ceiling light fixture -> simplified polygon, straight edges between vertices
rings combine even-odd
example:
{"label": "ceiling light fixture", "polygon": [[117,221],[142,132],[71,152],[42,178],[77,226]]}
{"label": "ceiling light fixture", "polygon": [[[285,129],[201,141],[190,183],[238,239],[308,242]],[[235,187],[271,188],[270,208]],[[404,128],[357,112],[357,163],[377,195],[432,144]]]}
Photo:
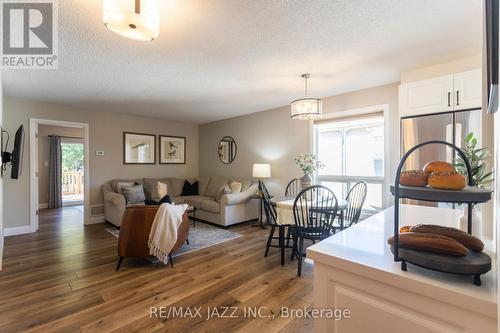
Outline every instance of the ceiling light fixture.
{"label": "ceiling light fixture", "polygon": [[291,118],[299,120],[310,120],[320,118],[322,115],[322,101],[317,98],[312,98],[308,97],[308,80],[311,76],[311,74],[302,74],[301,76],[305,81],[305,97],[291,102]]}
{"label": "ceiling light fixture", "polygon": [[106,27],[110,30],[122,36],[139,41],[151,41],[155,39],[159,36],[160,28],[160,17],[158,12],[154,5],[155,0],[103,0],[103,20]]}

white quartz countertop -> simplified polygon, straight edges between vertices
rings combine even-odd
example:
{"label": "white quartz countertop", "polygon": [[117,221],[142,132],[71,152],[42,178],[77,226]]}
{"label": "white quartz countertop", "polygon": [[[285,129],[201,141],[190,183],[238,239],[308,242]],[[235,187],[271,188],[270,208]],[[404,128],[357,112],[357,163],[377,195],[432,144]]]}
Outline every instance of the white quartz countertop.
{"label": "white quartz countertop", "polygon": [[[393,235],[394,229],[394,208],[390,207],[350,228],[312,246],[307,249],[307,256],[316,262],[372,278],[387,283],[438,299],[445,299],[450,302],[454,302],[483,311],[492,316],[496,316],[497,294],[497,285],[495,267],[488,273],[481,276],[482,286],[474,286],[472,276],[462,276],[432,271],[409,264],[407,273],[401,270],[401,264],[394,262],[387,239]],[[435,224],[453,227],[458,227],[461,211],[447,208],[439,208],[419,206],[401,205],[400,210],[400,226],[420,224]],[[490,251],[493,263],[497,260]]]}

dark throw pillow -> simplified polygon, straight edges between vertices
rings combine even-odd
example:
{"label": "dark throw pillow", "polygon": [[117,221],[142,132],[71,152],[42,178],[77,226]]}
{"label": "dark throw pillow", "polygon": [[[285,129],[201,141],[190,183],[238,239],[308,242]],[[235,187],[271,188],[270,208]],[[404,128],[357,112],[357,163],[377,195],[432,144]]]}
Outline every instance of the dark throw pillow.
{"label": "dark throw pillow", "polygon": [[146,199],[145,202],[146,205],[154,205],[154,206],[163,204],[164,203],[172,204],[172,203],[171,199],[169,195],[165,195],[160,201],[150,200],[152,199]]}
{"label": "dark throw pillow", "polygon": [[199,189],[199,182],[197,181],[192,184],[191,184],[186,180],[184,183],[183,187],[182,196],[189,196],[198,195]]}

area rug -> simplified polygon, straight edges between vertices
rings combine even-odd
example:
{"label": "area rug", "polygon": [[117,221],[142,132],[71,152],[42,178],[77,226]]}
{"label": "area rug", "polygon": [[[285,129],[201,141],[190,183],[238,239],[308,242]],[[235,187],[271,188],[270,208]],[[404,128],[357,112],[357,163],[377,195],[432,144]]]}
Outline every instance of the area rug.
{"label": "area rug", "polygon": [[[171,257],[177,257],[184,254],[203,249],[242,237],[240,234],[204,223],[197,222],[195,227],[190,226],[189,237],[189,245],[185,244]],[[105,230],[117,238],[119,237],[119,230],[115,228],[106,228]],[[154,263],[158,262],[149,256],[147,259]]]}

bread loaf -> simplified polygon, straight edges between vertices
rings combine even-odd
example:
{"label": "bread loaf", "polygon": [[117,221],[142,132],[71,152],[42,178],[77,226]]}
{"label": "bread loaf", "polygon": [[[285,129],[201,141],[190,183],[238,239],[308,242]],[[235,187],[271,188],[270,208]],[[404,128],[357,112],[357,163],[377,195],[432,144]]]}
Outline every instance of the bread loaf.
{"label": "bread loaf", "polygon": [[424,167],[423,171],[429,174],[433,172],[456,172],[455,168],[452,164],[442,161],[432,161],[427,163]]}
{"label": "bread loaf", "polygon": [[479,239],[459,229],[434,225],[419,224],[419,225],[412,226],[409,230],[409,232],[424,233],[431,233],[453,238],[464,246],[469,249],[477,252],[481,252],[484,248],[483,242]]}
{"label": "bread loaf", "polygon": [[439,189],[452,190],[460,190],[466,187],[466,177],[456,172],[432,172],[428,177],[428,185],[433,188]]}
{"label": "bread loaf", "polygon": [[428,174],[423,171],[419,170],[410,170],[412,171],[407,171],[401,172],[400,177],[400,184],[406,186],[413,186],[422,187],[427,185],[428,178]]}
{"label": "bread loaf", "polygon": [[[468,252],[466,248],[456,240],[452,238],[436,234],[428,233],[423,233],[408,232],[399,235],[399,247],[414,250],[460,257],[466,256]],[[387,240],[390,245],[394,245],[394,237],[392,237]]]}

